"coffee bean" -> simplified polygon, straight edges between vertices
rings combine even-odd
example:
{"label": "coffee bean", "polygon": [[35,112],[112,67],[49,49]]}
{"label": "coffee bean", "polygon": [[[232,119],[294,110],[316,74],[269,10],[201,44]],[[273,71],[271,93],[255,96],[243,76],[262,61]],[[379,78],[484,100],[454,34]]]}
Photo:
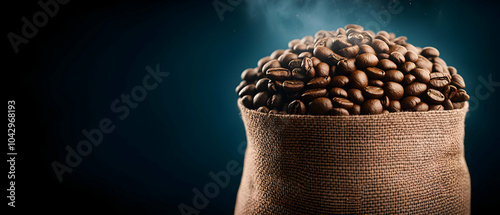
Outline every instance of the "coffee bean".
{"label": "coffee bean", "polygon": [[297,92],[303,89],[304,87],[304,82],[303,82],[299,80],[285,80],[283,83],[282,88],[283,86],[284,91],[291,93]]}
{"label": "coffee bean", "polygon": [[338,116],[348,116],[350,115],[348,110],[343,108],[333,108],[330,112],[329,114],[331,115]]}
{"label": "coffee bean", "polygon": [[[368,86],[368,76],[363,71],[359,70],[353,70],[349,76],[349,80],[348,78],[347,81],[350,82],[350,86],[353,88],[360,89],[366,88],[364,87]],[[342,86],[336,85],[336,87],[344,87]],[[341,77],[339,76],[335,76],[334,78],[335,80],[335,77]]]}
{"label": "coffee bean", "polygon": [[314,89],[310,89],[305,91],[301,96],[302,100],[307,101],[307,102],[311,101],[316,98],[321,97],[323,97],[327,95],[327,90],[323,88],[318,88]]}
{"label": "coffee bean", "polygon": [[402,46],[406,46],[404,47],[407,48],[408,51],[411,51],[415,53],[415,54],[419,53],[419,51],[416,47],[409,43],[407,43]]}
{"label": "coffee bean", "polygon": [[281,55],[278,59],[279,63],[280,61],[281,67],[285,67],[288,66],[290,61],[298,58],[298,55],[294,53],[288,53]]}
{"label": "coffee bean", "polygon": [[283,54],[284,50],[282,49],[277,49],[279,50],[275,50],[270,56],[270,60],[273,59],[277,59]]}
{"label": "coffee bean", "polygon": [[452,110],[454,109],[452,101],[450,99],[446,99],[442,104],[445,110]]}
{"label": "coffee bean", "polygon": [[374,39],[378,39],[382,41],[388,45],[389,46],[395,45],[394,44],[394,43],[390,41],[389,37],[385,35],[378,35],[374,37],[376,38]]}
{"label": "coffee bean", "polygon": [[334,40],[332,44],[332,50],[339,51],[341,49],[352,46],[352,44],[351,43],[347,41],[347,38],[343,38],[339,37],[335,39]]}
{"label": "coffee bean", "polygon": [[336,69],[339,73],[340,74],[344,74],[349,75],[352,71],[356,70],[355,62],[355,58],[351,58],[343,60],[342,60],[337,63]]}
{"label": "coffee bean", "polygon": [[378,64],[377,67],[383,70],[390,70],[397,69],[397,65],[392,61],[388,59],[381,59]]}
{"label": "coffee bean", "polygon": [[403,73],[401,71],[397,70],[389,70],[385,72],[385,75],[383,80],[387,82],[390,81],[399,83],[403,81],[404,77]]}
{"label": "coffee bean", "polygon": [[291,40],[288,44],[288,48],[291,49],[296,45],[300,43],[300,39],[295,39]]}
{"label": "coffee bean", "polygon": [[401,105],[399,101],[395,100],[391,100],[389,103],[389,106],[386,108],[391,112],[397,112],[401,111]]}
{"label": "coffee bean", "polygon": [[438,64],[441,65],[442,68],[444,73],[450,74],[449,73],[449,72],[447,68],[448,68],[448,66],[444,60],[439,57],[436,57],[432,59],[433,62]]}
{"label": "coffee bean", "polygon": [[394,39],[394,43],[399,44],[401,45],[406,44],[407,37],[405,36],[400,36]]}
{"label": "coffee bean", "polygon": [[436,48],[432,47],[427,47],[423,48],[421,53],[420,54],[425,57],[431,58],[436,57],[438,57],[440,53],[439,52]]}
{"label": "coffee bean", "polygon": [[389,51],[389,47],[386,42],[383,41],[379,39],[374,39],[371,44],[374,50],[378,53],[387,53]]}
{"label": "coffee bean", "polygon": [[268,92],[264,91],[256,94],[253,98],[253,106],[256,108],[266,105],[269,98],[269,96]]}
{"label": "coffee bean", "polygon": [[383,30],[382,30],[378,32],[377,35],[378,38],[382,37],[385,38],[389,38],[390,36],[388,32]]}
{"label": "coffee bean", "polygon": [[298,100],[294,100],[288,104],[287,109],[287,113],[290,114],[305,114],[306,112],[306,106],[302,101]]}
{"label": "coffee bean", "polygon": [[424,68],[430,71],[433,71],[433,63],[426,58],[422,56],[419,56],[416,62],[415,61],[416,66],[420,68]]}
{"label": "coffee bean", "polygon": [[440,104],[446,99],[444,95],[439,91],[431,88],[432,89],[427,89],[427,91],[425,93],[425,97],[428,102],[432,104]]}
{"label": "coffee bean", "polygon": [[426,111],[430,110],[429,109],[429,108],[428,104],[424,102],[421,102],[417,104],[412,110],[413,111],[421,112]]}
{"label": "coffee bean", "polygon": [[348,96],[347,98],[351,101],[357,104],[362,104],[364,101],[364,97],[362,91],[360,89],[356,89],[352,88],[354,89],[349,89],[347,92]]}
{"label": "coffee bean", "polygon": [[[261,58],[257,63],[258,68],[260,68],[260,69],[267,63],[272,60],[270,56],[266,56],[266,57]],[[262,70],[258,70],[258,72],[264,71]]]}
{"label": "coffee bean", "polygon": [[361,106],[357,104],[354,104],[352,108],[350,109],[349,110],[349,114],[352,115],[360,115],[361,113]]}
{"label": "coffee bean", "polygon": [[235,90],[237,94],[238,94],[241,89],[247,85],[248,85],[248,82],[243,80],[243,82],[242,80],[238,86],[237,86]]}
{"label": "coffee bean", "polygon": [[359,48],[358,54],[368,53],[375,54],[376,54],[375,50],[370,46],[365,44],[366,45],[360,45]]}
{"label": "coffee bean", "polygon": [[390,54],[386,53],[377,53],[376,55],[379,60],[384,59],[389,59],[390,58]]}
{"label": "coffee bean", "polygon": [[292,48],[293,51],[298,54],[302,52],[307,51],[307,45],[305,44],[298,44],[296,45]]}
{"label": "coffee bean", "polygon": [[291,75],[291,71],[285,68],[271,68],[266,71],[266,76],[272,80],[284,80],[290,77]]}
{"label": "coffee bean", "polygon": [[330,68],[329,72],[329,76],[334,77],[336,73],[336,65],[332,65]]}
{"label": "coffee bean", "polygon": [[354,103],[345,98],[338,97],[334,97],[333,99],[332,97],[332,103],[334,108],[339,108],[350,109],[354,104]]}
{"label": "coffee bean", "polygon": [[[331,86],[334,87],[342,87],[346,86],[349,82],[349,78],[343,75],[337,75],[339,76],[334,76],[331,80]],[[355,72],[354,70],[351,74],[351,78],[353,76],[353,72],[354,74]],[[366,85],[367,83],[367,77],[366,79]]]}
{"label": "coffee bean", "polygon": [[470,99],[469,95],[462,89],[459,89],[453,97],[451,97],[451,101],[454,102],[462,102],[466,101]]}
{"label": "coffee bean", "polygon": [[331,80],[330,76],[323,76],[321,77],[317,77],[312,79],[307,83],[307,87],[311,89],[314,88],[321,88],[325,87],[329,84]]}
{"label": "coffee bean", "polygon": [[301,59],[308,57],[309,58],[313,56],[311,52],[305,51],[307,52],[303,52],[298,55],[298,58]]}
{"label": "coffee bean", "polygon": [[377,56],[372,53],[365,53],[358,55],[356,58],[355,64],[358,70],[359,69],[364,69],[368,67],[373,67],[377,65],[379,60],[378,60]]}
{"label": "coffee bean", "polygon": [[354,29],[359,31],[363,31],[364,29],[362,26],[354,24],[348,24],[343,28],[348,29]]}
{"label": "coffee bean", "polygon": [[443,93],[446,99],[447,97],[448,99],[453,97],[456,93],[458,91],[457,87],[456,87],[453,85],[448,85],[443,89]]}
{"label": "coffee bean", "polygon": [[384,82],[380,80],[376,79],[373,79],[368,81],[368,85],[373,86],[382,87],[384,86]]}
{"label": "coffee bean", "polygon": [[432,72],[437,72],[446,73],[443,71],[445,71],[444,69],[441,65],[437,63],[433,63],[432,70]]}
{"label": "coffee bean", "polygon": [[395,64],[400,65],[404,63],[405,63],[405,59],[404,55],[399,52],[392,52],[390,55],[389,59],[395,63]]}
{"label": "coffee bean", "polygon": [[256,91],[256,88],[254,84],[250,84],[246,86],[241,89],[238,95],[240,96],[238,97],[243,97],[245,95],[254,95]]}
{"label": "coffee bean", "polygon": [[329,92],[329,96],[332,97],[338,97],[347,98],[348,96],[347,91],[345,89],[337,87],[333,87],[335,88],[331,88]]}
{"label": "coffee bean", "polygon": [[248,82],[252,82],[256,80],[257,78],[257,72],[256,70],[252,68],[247,68],[249,69],[245,69],[241,74],[241,79],[244,80]]}
{"label": "coffee bean", "polygon": [[384,77],[385,75],[385,71],[381,69],[374,67],[369,67],[365,69],[365,72],[368,77],[374,79],[380,79]]}
{"label": "coffee bean", "polygon": [[270,108],[276,108],[280,107],[281,103],[282,103],[283,99],[282,95],[278,93],[279,94],[273,94],[268,100],[266,105]]}
{"label": "coffee bean", "polygon": [[388,96],[384,96],[380,98],[381,103],[384,108],[384,109],[389,107],[390,101],[390,100]]}
{"label": "coffee bean", "polygon": [[386,82],[384,87],[383,88],[384,91],[386,96],[388,96],[390,100],[398,100],[402,98],[404,94],[404,87],[399,84],[395,82]]}
{"label": "coffee bean", "polygon": [[445,110],[443,106],[441,105],[429,105],[429,111],[438,111]]}
{"label": "coffee bean", "polygon": [[295,68],[300,68],[302,63],[302,60],[300,59],[293,59],[295,60],[291,60],[288,65],[288,67],[291,71],[292,70]]}
{"label": "coffee bean", "polygon": [[259,92],[263,91],[267,91],[268,87],[268,83],[270,79],[268,78],[262,78],[258,80],[255,85],[256,87],[256,91]]}
{"label": "coffee bean", "polygon": [[309,103],[309,113],[313,114],[314,115],[324,115],[329,113],[333,108],[332,101],[329,99],[324,97],[320,97],[315,99]]}
{"label": "coffee bean", "polygon": [[311,60],[313,64],[313,68],[314,67],[316,66],[320,63],[322,62],[316,57],[311,57]]}
{"label": "coffee bean", "polygon": [[320,76],[328,76],[330,71],[329,72],[330,68],[330,66],[326,63],[322,62],[318,64],[315,68],[315,73],[316,73],[315,75],[319,77]]}
{"label": "coffee bean", "polygon": [[423,83],[419,82],[414,82],[406,86],[405,87],[404,89],[405,95],[412,96],[417,96],[423,93],[427,90],[427,85]]}
{"label": "coffee bean", "polygon": [[400,66],[400,71],[404,73],[405,74],[409,73],[410,72],[416,68],[416,64],[412,62],[406,62],[401,65],[403,66]]}
{"label": "coffee bean", "polygon": [[246,95],[241,98],[241,100],[242,104],[247,108],[252,109],[253,107],[253,96],[251,95]]}
{"label": "coffee bean", "polygon": [[269,108],[266,107],[266,106],[262,106],[258,108],[257,111],[263,113],[268,113],[270,111]]}
{"label": "coffee bean", "polygon": [[405,53],[406,55],[407,50],[404,46],[398,45],[394,44],[396,45],[392,45],[389,49],[389,53],[391,53],[395,52],[400,53],[404,56]]}
{"label": "coffee bean", "polygon": [[415,76],[416,80],[423,83],[428,83],[430,80],[430,72],[428,70],[420,68],[416,68],[409,73]]}
{"label": "coffee bean", "polygon": [[293,79],[302,80],[306,78],[306,71],[304,69],[300,68],[294,68],[291,73],[291,75]]}
{"label": "coffee bean", "polygon": [[347,58],[351,58],[355,57],[358,53],[359,51],[359,47],[358,45],[354,45],[354,46],[347,47],[339,50],[339,54]]}
{"label": "coffee bean", "polygon": [[333,43],[333,38],[328,36],[317,40],[314,44],[314,47],[321,47],[319,46],[327,47],[331,47]]}
{"label": "coffee bean", "polygon": [[405,57],[405,61],[408,62],[413,62],[417,61],[418,57],[418,53],[417,55],[414,51],[406,51],[408,52],[404,55]]}
{"label": "coffee bean", "polygon": [[452,66],[448,66],[448,70],[451,76],[452,75],[457,74],[457,69],[456,68]]}
{"label": "coffee bean", "polygon": [[450,77],[452,77],[451,82],[451,84],[455,85],[456,87],[460,89],[464,89],[465,87],[465,82],[463,78],[459,74],[455,74]]}
{"label": "coffee bean", "polygon": [[401,107],[404,110],[410,110],[417,106],[421,101],[422,100],[418,97],[414,96],[408,96],[406,97],[405,97],[400,101]]}
{"label": "coffee bean", "polygon": [[262,70],[263,72],[267,72],[268,69],[273,68],[280,68],[281,66],[278,60],[271,60],[269,61],[263,65]]}
{"label": "coffee bean", "polygon": [[465,107],[465,102],[453,102],[453,105],[454,109],[463,109],[461,108]]}
{"label": "coffee bean", "polygon": [[441,89],[450,83],[451,78],[449,75],[442,73],[438,72],[434,72],[430,74],[430,79],[429,86],[432,88],[437,89]]}
{"label": "coffee bean", "polygon": [[301,67],[306,71],[314,70],[313,61],[312,62],[311,58],[305,58],[302,60]]}
{"label": "coffee bean", "polygon": [[373,86],[368,86],[364,88],[363,89],[363,93],[364,97],[368,98],[369,99],[374,99],[382,97],[384,94],[384,90],[382,88]]}
{"label": "coffee bean", "polygon": [[402,83],[406,85],[408,85],[412,83],[416,80],[415,76],[411,75],[412,74],[408,74],[404,76]]}
{"label": "coffee bean", "polygon": [[361,113],[370,115],[371,114],[381,114],[383,111],[383,107],[379,99],[369,99],[364,102],[361,107]]}
{"label": "coffee bean", "polygon": [[335,64],[339,61],[345,59],[345,58],[335,53],[330,49],[326,47],[319,46],[314,49],[313,53],[318,59],[331,65]]}
{"label": "coffee bean", "polygon": [[268,82],[268,91],[271,93],[276,93],[278,92],[278,88],[276,86],[275,82],[271,80]]}

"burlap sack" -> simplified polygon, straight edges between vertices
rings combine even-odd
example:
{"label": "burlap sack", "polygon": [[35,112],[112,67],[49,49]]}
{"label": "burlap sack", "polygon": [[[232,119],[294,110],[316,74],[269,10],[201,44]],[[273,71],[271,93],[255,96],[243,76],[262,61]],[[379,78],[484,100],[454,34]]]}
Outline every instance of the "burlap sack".
{"label": "burlap sack", "polygon": [[244,168],[235,208],[235,214],[470,214],[470,178],[464,155],[464,123],[468,105],[461,110],[421,112],[406,112],[377,115],[351,116],[324,116],[270,115],[247,109],[239,104],[246,131],[248,145],[245,153]]}

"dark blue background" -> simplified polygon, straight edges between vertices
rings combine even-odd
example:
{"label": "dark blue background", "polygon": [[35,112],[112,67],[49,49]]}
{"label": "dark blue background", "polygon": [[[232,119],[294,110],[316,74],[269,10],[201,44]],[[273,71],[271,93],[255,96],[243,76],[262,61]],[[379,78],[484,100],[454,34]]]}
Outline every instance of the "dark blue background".
{"label": "dark blue background", "polygon": [[[389,1],[348,1],[245,1],[223,14],[224,20],[220,19],[210,1],[140,2],[129,1],[98,3],[74,1],[60,7],[57,15],[48,22],[29,43],[21,46],[18,54],[14,54],[8,40],[4,39],[7,67],[4,81],[8,88],[4,97],[16,100],[17,112],[18,161],[17,166],[17,209],[34,207],[42,211],[61,213],[89,211],[110,211],[122,213],[146,212],[179,214],[178,205],[182,203],[192,206],[193,188],[201,189],[212,180],[207,173],[224,170],[228,162],[234,160],[242,166],[243,156],[237,148],[245,141],[245,132],[236,104],[235,86],[239,83],[241,70],[256,66],[257,60],[279,48],[286,48],[288,40],[312,34],[321,29],[336,29],[350,23],[365,25],[378,20],[371,12],[379,14],[386,9]],[[401,12],[378,24],[384,30],[409,37],[408,41],[417,46],[434,46],[440,50],[442,58],[450,65],[455,66],[466,81],[469,94],[476,99],[479,94],[490,93],[488,97],[472,102],[470,113],[466,121],[465,154],[472,180],[472,210],[476,213],[496,206],[499,174],[499,87],[487,90],[478,78],[492,76],[494,81],[500,81],[498,70],[498,6],[486,1],[473,2],[448,0],[436,2],[426,1],[400,1]],[[85,139],[81,131],[97,128],[100,120],[105,117],[110,118],[116,127],[112,134],[105,134],[102,143],[94,149],[72,173],[64,175],[64,181],[59,183],[51,167],[53,161],[64,162],[65,146],[76,147],[78,142]],[[142,83],[148,65],[154,68],[158,63],[161,70],[170,74],[156,89],[148,92],[146,99],[123,120],[110,110],[110,104],[122,94],[129,94],[132,88]],[[241,173],[230,178],[230,183],[202,210],[202,214],[232,214]],[[23,3],[12,3],[4,8],[4,36],[9,32],[21,33],[21,16],[31,17],[39,9],[35,1]]]}

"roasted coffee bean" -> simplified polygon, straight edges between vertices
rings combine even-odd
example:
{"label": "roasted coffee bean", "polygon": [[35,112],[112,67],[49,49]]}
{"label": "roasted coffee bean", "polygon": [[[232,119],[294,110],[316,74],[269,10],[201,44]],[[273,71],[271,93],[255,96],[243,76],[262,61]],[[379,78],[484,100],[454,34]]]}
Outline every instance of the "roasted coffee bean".
{"label": "roasted coffee bean", "polygon": [[256,92],[256,88],[254,84],[251,84],[247,85],[241,89],[238,95],[240,96],[238,97],[243,97],[245,95],[252,95],[252,97],[255,93]]}
{"label": "roasted coffee bean", "polygon": [[465,107],[465,102],[453,102],[452,104],[455,110],[456,109],[463,109],[461,108]]}
{"label": "roasted coffee bean", "polygon": [[364,88],[363,89],[363,93],[364,97],[368,98],[369,99],[374,99],[382,97],[384,94],[384,90],[382,88],[374,86],[368,86]]}
{"label": "roasted coffee bean", "polygon": [[268,113],[270,111],[269,108],[266,107],[266,106],[262,106],[258,108],[257,111],[263,113]]}
{"label": "roasted coffee bean", "polygon": [[325,87],[329,84],[330,84],[331,79],[330,76],[323,76],[321,77],[317,77],[312,79],[307,83],[307,87],[311,89],[314,88],[321,88]]}
{"label": "roasted coffee bean", "polygon": [[397,65],[392,61],[388,59],[381,59],[378,64],[377,67],[383,70],[390,70],[397,69]]}
{"label": "roasted coffee bean", "polygon": [[[366,73],[362,71],[358,70],[353,70],[355,71],[352,71],[349,77],[350,78],[348,78],[344,76],[336,76],[332,79],[336,81],[337,79],[341,79],[341,80],[337,81],[342,83],[342,81],[346,84],[349,83],[351,88],[362,89],[368,86],[368,77]],[[343,85],[341,84],[334,84],[336,88],[337,87],[343,87]]]}
{"label": "roasted coffee bean", "polygon": [[429,111],[438,111],[445,110],[443,106],[441,105],[429,105]]}
{"label": "roasted coffee bean", "polygon": [[364,69],[368,67],[373,67],[377,65],[379,60],[378,59],[376,55],[372,53],[365,53],[358,55],[356,58],[355,64],[357,69]]}
{"label": "roasted coffee bean", "polygon": [[389,59],[390,58],[390,54],[386,53],[377,53],[376,55],[379,60],[384,59]]}
{"label": "roasted coffee bean", "polygon": [[300,43],[300,39],[295,39],[291,40],[288,44],[288,48],[291,49],[296,45]]}
{"label": "roasted coffee bean", "polygon": [[335,64],[339,61],[345,59],[345,58],[335,53],[330,49],[329,48],[320,46],[321,47],[316,47],[313,52],[313,53],[318,59],[331,65]]}
{"label": "roasted coffee bean", "polygon": [[256,80],[257,78],[257,72],[256,70],[252,68],[247,68],[249,69],[245,69],[241,74],[241,79],[244,80],[248,82],[252,82]]}
{"label": "roasted coffee bean", "polygon": [[395,64],[400,65],[404,63],[405,63],[405,59],[404,55],[399,52],[392,52],[390,55],[389,59],[395,63]]}
{"label": "roasted coffee bean", "polygon": [[398,100],[402,98],[404,94],[404,87],[399,84],[395,82],[386,82],[384,87],[383,88],[384,91],[386,96],[388,96],[390,100]]}
{"label": "roasted coffee bean", "polygon": [[415,76],[416,80],[423,83],[428,83],[430,80],[430,72],[428,70],[420,68],[416,68],[409,73]]}
{"label": "roasted coffee bean", "polygon": [[385,72],[385,75],[383,80],[387,82],[390,81],[399,83],[403,81],[404,77],[403,73],[401,71],[397,70],[389,70]]}
{"label": "roasted coffee bean", "polygon": [[351,58],[343,60],[342,60],[337,63],[336,70],[341,74],[349,75],[352,71],[356,70],[355,62],[355,58]]}
{"label": "roasted coffee bean", "polygon": [[408,74],[406,75],[405,75],[403,80],[402,83],[406,85],[408,85],[412,83],[416,80],[415,76],[411,75],[412,74]]}
{"label": "roasted coffee bean", "polygon": [[407,96],[400,100],[400,102],[402,110],[410,110],[417,106],[421,101],[422,100],[418,97],[414,96]]}
{"label": "roasted coffee bean", "polygon": [[322,62],[316,57],[311,57],[311,60],[313,64],[313,68],[314,67],[316,66],[320,63]]}
{"label": "roasted coffee bean", "polygon": [[461,102],[468,101],[470,98],[468,94],[463,89],[459,89],[453,97],[451,97],[451,101],[454,102]]}
{"label": "roasted coffee bean", "polygon": [[256,94],[253,98],[253,106],[256,108],[266,105],[269,98],[269,93],[267,91],[263,91]]}
{"label": "roasted coffee bean", "polygon": [[278,92],[278,88],[276,86],[275,82],[271,80],[268,82],[268,91],[271,93],[276,93]]}
{"label": "roasted coffee bean", "polygon": [[311,101],[316,98],[321,97],[323,97],[327,95],[327,90],[323,88],[318,88],[314,89],[310,89],[305,91],[301,96],[302,100],[307,101],[307,102]]}
{"label": "roasted coffee bean", "polygon": [[433,63],[432,70],[432,72],[437,72],[446,73],[443,71],[445,71],[444,69],[441,65],[437,63]]}
{"label": "roasted coffee bean", "polygon": [[364,101],[364,97],[362,91],[360,89],[356,89],[352,88],[354,89],[349,89],[347,92],[348,96],[347,98],[351,101],[357,104],[362,104]]}
{"label": "roasted coffee bean", "polygon": [[430,71],[433,71],[433,63],[429,60],[426,58],[422,56],[419,56],[416,62],[415,61],[416,66],[420,68],[424,68]]}
{"label": "roasted coffee bean", "polygon": [[338,108],[351,109],[354,104],[354,103],[345,98],[338,97],[334,97],[333,99],[332,97],[332,103],[334,108]]}
{"label": "roasted coffee bean", "polygon": [[412,62],[405,62],[405,64],[404,62],[400,68],[400,71],[404,73],[405,74],[409,73],[410,72],[416,68],[416,64]]}
{"label": "roasted coffee bean", "polygon": [[452,75],[457,74],[457,69],[456,68],[452,66],[448,66],[448,70],[451,76]]}
{"label": "roasted coffee bean", "polygon": [[384,86],[384,82],[380,80],[376,79],[373,79],[368,81],[368,85],[373,86],[382,87]]}
{"label": "roasted coffee bean", "polygon": [[423,48],[420,54],[425,57],[431,58],[436,57],[438,57],[440,53],[439,52],[436,48],[432,47],[426,47],[424,48]]}
{"label": "roasted coffee bean", "polygon": [[374,37],[376,38],[374,39],[378,39],[382,41],[388,45],[389,46],[393,45],[393,42],[391,42],[388,35],[378,35]]}
{"label": "roasted coffee bean", "polygon": [[305,44],[298,44],[296,45],[292,48],[293,51],[298,54],[302,52],[307,51],[307,45]]}
{"label": "roasted coffee bean", "polygon": [[269,61],[263,65],[262,70],[264,72],[266,72],[268,69],[273,68],[280,68],[281,66],[278,60],[271,60]]}
{"label": "roasted coffee bean", "polygon": [[412,110],[413,111],[421,112],[426,111],[430,110],[429,109],[429,108],[428,104],[424,102],[421,102],[417,104]]}
{"label": "roasted coffee bean", "polygon": [[360,45],[359,48],[358,54],[368,53],[375,54],[376,54],[375,50],[370,46],[365,44],[366,45]]}
{"label": "roasted coffee bean", "polygon": [[395,52],[400,53],[404,56],[405,53],[406,55],[407,49],[403,46],[399,45],[395,44],[396,45],[392,45],[389,49],[389,53],[391,53]]}
{"label": "roasted coffee bean", "polygon": [[295,60],[291,60],[288,65],[288,67],[291,71],[292,70],[295,68],[300,68],[302,63],[302,60],[300,59],[293,59]]}
{"label": "roasted coffee bean", "polygon": [[427,90],[427,85],[423,83],[419,82],[414,82],[406,86],[405,87],[404,89],[405,95],[410,96],[417,96],[423,93]]}
{"label": "roasted coffee bean", "polygon": [[391,37],[390,36],[388,32],[383,30],[382,30],[378,32],[377,33],[377,37],[380,38],[380,36],[381,36],[387,40],[387,38]]}
{"label": "roasted coffee bean", "polygon": [[304,82],[303,82],[299,80],[285,80],[283,83],[282,88],[283,88],[285,92],[292,93],[300,91],[304,88]]}
{"label": "roasted coffee bean", "polygon": [[353,33],[349,34],[347,39],[349,43],[353,44],[354,45],[360,45],[364,39],[364,36],[360,33]]}
{"label": "roasted coffee bean", "polygon": [[293,60],[298,58],[298,55],[294,53],[288,53],[281,55],[278,59],[278,60],[283,68],[284,67],[285,67],[289,65],[289,62]]}
{"label": "roasted coffee bean", "polygon": [[400,36],[394,39],[394,43],[399,44],[401,45],[406,44],[407,37],[405,36]]}
{"label": "roasted coffee bean", "polygon": [[322,97],[320,97],[315,99],[309,103],[309,113],[315,115],[325,115],[329,113],[333,108],[332,101],[328,98]]}
{"label": "roasted coffee bean", "polygon": [[401,111],[401,105],[399,101],[395,100],[391,100],[389,103],[389,106],[386,108],[391,112],[397,112]]}
{"label": "roasted coffee bean", "polygon": [[405,55],[405,61],[408,62],[414,62],[418,60],[418,53],[417,55],[414,51],[410,51],[410,49]]}
{"label": "roasted coffee bean", "polygon": [[338,116],[348,116],[350,115],[348,110],[343,108],[333,108],[330,112],[329,114],[331,115]]}
{"label": "roasted coffee bean", "polygon": [[359,47],[358,45],[354,45],[354,46],[347,47],[339,50],[339,54],[347,58],[351,58],[355,57],[358,53],[359,51]]}
{"label": "roasted coffee bean", "polygon": [[251,95],[244,95],[241,99],[242,104],[247,108],[252,109],[253,107],[253,96]]}
{"label": "roasted coffee bean", "polygon": [[241,89],[247,85],[248,85],[248,82],[243,80],[244,81],[241,81],[239,85],[235,88],[236,93],[238,94]]}
{"label": "roasted coffee bean", "polygon": [[336,87],[332,88],[331,88],[329,92],[329,96],[332,97],[338,97],[347,98],[348,95],[346,90],[342,88]]}
{"label": "roasted coffee bean", "polygon": [[291,74],[290,70],[289,70],[285,68],[269,68],[266,73],[267,77],[271,79],[272,80],[284,80],[289,78],[290,76],[291,78]]}
{"label": "roasted coffee bean", "polygon": [[306,71],[304,69],[300,68],[294,68],[291,73],[291,75],[293,79],[302,80],[306,78]]}
{"label": "roasted coffee bean", "polygon": [[464,89],[465,87],[465,82],[463,78],[461,78],[463,77],[457,74],[455,74],[450,77],[452,77],[451,81],[451,85],[452,84],[458,88],[460,89]]}
{"label": "roasted coffee bean", "polygon": [[408,51],[411,51],[415,53],[415,54],[419,53],[419,51],[416,47],[409,43],[407,43],[402,46],[406,46],[404,47],[407,48]]}
{"label": "roasted coffee bean", "polygon": [[333,38],[329,36],[328,36],[317,40],[314,44],[314,47],[321,47],[319,46],[327,47],[331,47],[333,43]]}
{"label": "roasted coffee bean", "polygon": [[287,113],[292,114],[305,114],[306,112],[306,106],[302,101],[298,100],[294,100],[288,104],[287,109]]}
{"label": "roasted coffee bean", "polygon": [[357,104],[354,104],[352,108],[350,109],[349,110],[349,114],[352,115],[360,115],[361,113],[361,106]]}
{"label": "roasted coffee bean", "polygon": [[313,62],[311,58],[305,58],[302,60],[301,67],[306,71],[314,70]]}
{"label": "roasted coffee bean", "polygon": [[369,99],[364,102],[361,107],[361,113],[364,114],[370,115],[371,114],[381,114],[383,111],[383,107],[379,99]]}
{"label": "roasted coffee bean", "polygon": [[455,95],[458,90],[454,85],[448,85],[443,89],[443,93],[445,97],[449,99],[450,98],[451,98]]}
{"label": "roasted coffee bean", "polygon": [[308,58],[312,57],[312,53],[307,51],[305,52],[303,52],[298,55],[298,58],[301,59],[308,57]]}
{"label": "roasted coffee bean", "polygon": [[277,59],[283,54],[284,50],[283,49],[280,49],[276,50],[270,55],[270,59]]}
{"label": "roasted coffee bean", "polygon": [[384,96],[380,98],[381,103],[384,108],[384,109],[389,107],[390,101],[390,100],[388,96]]}
{"label": "roasted coffee bean", "polygon": [[343,38],[339,37],[335,39],[334,40],[332,44],[332,50],[339,51],[341,49],[352,46],[352,44],[347,41],[347,38]]}
{"label": "roasted coffee bean", "polygon": [[320,63],[316,66],[315,67],[315,75],[319,77],[320,76],[328,76],[330,71],[329,72],[330,68],[330,66],[326,63],[322,62]]}
{"label": "roasted coffee bean", "polygon": [[334,77],[336,73],[336,65],[332,65],[330,68],[329,72],[329,76]]}
{"label": "roasted coffee bean", "polygon": [[[258,68],[262,68],[265,64],[272,60],[270,56],[267,56],[262,58],[258,61],[257,66],[258,64]],[[258,70],[258,72],[262,72],[264,70]]]}
{"label": "roasted coffee bean", "polygon": [[374,39],[372,42],[372,46],[374,50],[378,53],[387,53],[389,51],[389,47],[388,44],[380,39]]}
{"label": "roasted coffee bean", "polygon": [[439,91],[431,88],[432,89],[427,89],[427,91],[425,93],[425,97],[428,102],[432,104],[440,104],[446,99],[444,95]]}
{"label": "roasted coffee bean", "polygon": [[442,104],[445,110],[452,110],[454,109],[452,101],[450,99],[446,99]]}
{"label": "roasted coffee bean", "polygon": [[[345,76],[341,75],[337,76],[334,76],[331,80],[331,86],[334,87],[342,87],[346,86],[349,82],[349,78]],[[352,77],[354,72],[355,72],[354,70],[351,74]],[[366,79],[366,86],[367,84],[367,77]]]}
{"label": "roasted coffee bean", "polygon": [[268,100],[266,105],[270,108],[276,108],[280,107],[281,104],[283,100],[283,98],[281,94],[273,94]]}
{"label": "roasted coffee bean", "polygon": [[381,69],[374,67],[369,67],[367,68],[366,68],[365,72],[368,77],[374,79],[379,79],[384,78],[385,74],[385,71]]}
{"label": "roasted coffee bean", "polygon": [[436,72],[434,72],[430,74],[430,79],[429,86],[432,88],[437,89],[441,89],[446,86],[450,83],[451,77],[448,75],[444,73]]}

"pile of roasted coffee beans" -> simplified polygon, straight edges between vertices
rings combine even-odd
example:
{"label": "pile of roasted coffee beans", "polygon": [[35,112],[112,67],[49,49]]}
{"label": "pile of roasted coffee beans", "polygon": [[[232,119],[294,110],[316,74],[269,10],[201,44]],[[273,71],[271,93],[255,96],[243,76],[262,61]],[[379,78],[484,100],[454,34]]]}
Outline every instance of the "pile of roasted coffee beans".
{"label": "pile of roasted coffee beans", "polygon": [[345,115],[376,114],[403,111],[433,111],[459,109],[463,107],[470,96],[464,90],[465,84],[463,79],[452,66],[448,66],[444,60],[439,57],[439,51],[432,47],[418,48],[406,42],[407,38],[383,31],[375,33],[360,26],[351,24],[333,31],[320,30],[314,36],[308,36],[290,41],[286,50],[279,49],[258,61],[257,67],[244,70],[241,75],[242,81],[235,89],[245,107],[266,113],[279,114]]}

